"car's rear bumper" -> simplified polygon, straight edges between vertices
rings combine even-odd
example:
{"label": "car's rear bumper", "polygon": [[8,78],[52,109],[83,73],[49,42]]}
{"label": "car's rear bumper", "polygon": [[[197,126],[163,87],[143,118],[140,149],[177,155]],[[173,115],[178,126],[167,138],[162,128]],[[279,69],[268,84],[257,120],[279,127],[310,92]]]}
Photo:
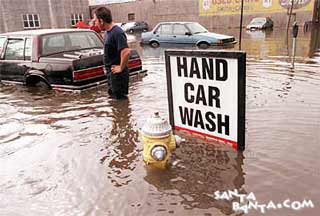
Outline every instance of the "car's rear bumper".
{"label": "car's rear bumper", "polygon": [[[59,85],[53,84],[51,85],[52,89],[64,91],[78,91],[85,90],[99,86],[108,84],[107,83],[107,79],[106,79],[99,81],[83,85]],[[130,72],[129,76],[134,76],[146,74],[147,70],[140,70],[138,71]]]}
{"label": "car's rear bumper", "polygon": [[53,84],[51,85],[52,89],[57,90],[67,91],[82,90],[87,89],[98,86],[108,83],[107,82],[106,78],[105,80],[95,82],[84,85],[78,85],[80,86],[72,85],[63,85]]}
{"label": "car's rear bumper", "polygon": [[[78,91],[85,90],[99,86],[104,85],[106,85],[108,80],[107,79],[103,79],[98,81],[82,85],[70,85],[54,84],[50,84],[50,88],[61,91]],[[136,70],[138,71],[133,71],[129,73],[130,78],[131,77],[138,76],[142,76],[146,75],[147,70]],[[24,85],[24,83],[22,82],[13,81],[5,80],[0,80],[0,83],[12,85]]]}

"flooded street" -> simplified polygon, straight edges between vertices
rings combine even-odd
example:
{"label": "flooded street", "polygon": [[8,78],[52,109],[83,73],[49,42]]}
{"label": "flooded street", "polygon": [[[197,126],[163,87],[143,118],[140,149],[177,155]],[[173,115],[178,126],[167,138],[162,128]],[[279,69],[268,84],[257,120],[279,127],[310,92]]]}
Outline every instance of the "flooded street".
{"label": "flooded street", "polygon": [[[319,36],[315,34],[299,32],[295,69],[290,69],[291,39],[287,41],[285,37],[286,30],[275,29],[271,32],[243,32],[242,49],[247,52],[246,126],[246,149],[243,153],[237,152],[228,145],[205,141],[181,132],[177,133],[187,140],[186,144],[174,152],[170,168],[165,171],[152,170],[144,165],[142,154],[143,146],[139,130],[145,122],[156,110],[162,116],[169,120],[164,55],[165,47],[157,48],[135,46],[140,54],[143,62],[143,67],[148,70],[148,76],[131,80],[129,100],[117,101],[110,99],[104,86],[78,93],[51,91],[30,89],[20,86],[0,85],[0,215],[8,216],[15,215],[41,216],[64,215],[132,216],[149,215],[238,215],[232,209],[232,200],[215,200],[214,192],[238,189],[243,195],[253,192],[259,204],[267,204],[270,200],[280,204],[287,199],[294,201],[312,200],[315,208],[306,208],[298,211],[287,208],[267,210],[266,215],[296,215],[315,216],[320,214],[320,149],[320,55]],[[259,210],[250,210],[247,215],[261,215]],[[218,32],[237,36],[236,29],[229,32]],[[183,49],[196,49],[191,46]]]}

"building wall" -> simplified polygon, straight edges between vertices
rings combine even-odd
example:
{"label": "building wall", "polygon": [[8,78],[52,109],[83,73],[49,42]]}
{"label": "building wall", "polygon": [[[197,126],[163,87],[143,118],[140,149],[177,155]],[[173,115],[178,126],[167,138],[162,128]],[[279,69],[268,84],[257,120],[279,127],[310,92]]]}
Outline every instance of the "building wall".
{"label": "building wall", "polygon": [[[240,26],[240,16],[239,12],[231,12],[220,15],[205,15],[199,16],[200,12],[199,3],[200,5],[206,0],[136,0],[138,1],[127,3],[109,4],[103,5],[111,8],[115,22],[128,22],[128,13],[134,13],[136,21],[142,20],[148,22],[152,28],[154,26],[159,22],[164,21],[194,21],[199,22],[210,29],[236,28]],[[258,17],[267,16],[272,18],[276,27],[281,27],[285,28],[288,18],[286,9],[282,9],[282,12],[270,13],[244,13],[243,25],[248,24],[253,17]],[[302,9],[297,10],[293,9],[294,14],[292,20],[296,20],[302,24],[307,21],[311,21],[313,17],[313,10],[307,11],[301,11]],[[309,6],[313,8],[315,0],[304,0],[306,1],[310,1]],[[248,1],[254,2],[263,1],[261,0],[245,0],[245,4],[246,6]],[[100,6],[94,5],[89,7],[91,11]],[[212,0],[211,2],[217,1],[220,2],[233,1],[231,0]],[[279,0],[272,0],[278,4]],[[232,0],[236,2],[240,0]]]}
{"label": "building wall", "polygon": [[22,14],[39,14],[41,26],[41,28],[71,28],[71,14],[83,14],[85,20],[90,18],[88,4],[88,0],[0,0],[0,32],[6,32],[24,30]]}

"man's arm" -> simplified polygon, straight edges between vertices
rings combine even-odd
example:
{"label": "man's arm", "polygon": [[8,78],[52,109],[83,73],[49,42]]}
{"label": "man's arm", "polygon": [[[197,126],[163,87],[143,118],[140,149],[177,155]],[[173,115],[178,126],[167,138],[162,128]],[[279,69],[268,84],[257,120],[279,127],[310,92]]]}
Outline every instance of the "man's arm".
{"label": "man's arm", "polygon": [[129,48],[125,48],[123,49],[122,49],[120,54],[121,58],[121,60],[120,65],[112,65],[112,69],[111,67],[113,73],[119,73],[123,71],[127,65],[128,63],[129,58],[130,50]]}
{"label": "man's arm", "polygon": [[126,66],[127,68],[129,58],[130,50],[129,48],[125,48],[121,50],[121,61],[120,63],[121,71],[125,69]]}

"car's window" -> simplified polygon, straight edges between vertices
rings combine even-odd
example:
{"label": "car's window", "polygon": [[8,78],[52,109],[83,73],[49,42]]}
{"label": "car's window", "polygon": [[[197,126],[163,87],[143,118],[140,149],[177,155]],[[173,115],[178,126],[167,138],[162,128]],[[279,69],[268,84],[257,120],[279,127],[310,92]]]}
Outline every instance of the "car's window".
{"label": "car's window", "polygon": [[31,60],[32,48],[32,40],[31,38],[27,38],[25,42],[25,60]]}
{"label": "car's window", "polygon": [[160,25],[156,32],[156,33],[164,35],[171,35],[172,33],[172,25],[170,24],[163,24],[161,25]]}
{"label": "car's window", "polygon": [[0,55],[2,52],[7,38],[5,37],[0,37]]}
{"label": "car's window", "polygon": [[3,48],[4,45],[7,38],[5,37],[0,37],[0,49]]}
{"label": "car's window", "polygon": [[156,27],[154,31],[155,32],[153,33],[160,34],[161,28],[162,25],[160,25]]}
{"label": "car's window", "polygon": [[266,21],[266,19],[264,18],[254,18],[251,22],[251,24],[259,24],[267,22]]}
{"label": "car's window", "polygon": [[24,60],[24,47],[25,41],[22,39],[9,39],[6,49],[4,57],[5,60]]}
{"label": "car's window", "polygon": [[103,45],[101,41],[98,37],[94,32],[71,32],[73,33],[68,33],[54,34],[42,36],[42,55],[48,55],[56,53],[71,51],[81,50],[82,49],[99,48],[103,49]]}
{"label": "car's window", "polygon": [[73,38],[71,41],[71,45],[73,48],[90,47],[94,46],[95,45],[93,40],[91,40],[93,39],[87,36],[89,35],[84,34],[82,35],[78,35],[78,36]]}
{"label": "car's window", "polygon": [[195,34],[197,33],[201,33],[208,32],[208,30],[204,27],[198,23],[187,23],[186,26],[190,29],[191,33]]}
{"label": "car's window", "polygon": [[173,34],[176,35],[185,35],[185,34],[187,31],[186,27],[184,25],[180,24],[175,24],[173,28]]}
{"label": "car's window", "polygon": [[57,47],[57,48],[64,47],[65,45],[65,40],[63,36],[65,35],[60,34],[62,35],[53,35],[50,37],[44,37],[45,41],[45,43],[46,43],[48,47],[52,48]]}

